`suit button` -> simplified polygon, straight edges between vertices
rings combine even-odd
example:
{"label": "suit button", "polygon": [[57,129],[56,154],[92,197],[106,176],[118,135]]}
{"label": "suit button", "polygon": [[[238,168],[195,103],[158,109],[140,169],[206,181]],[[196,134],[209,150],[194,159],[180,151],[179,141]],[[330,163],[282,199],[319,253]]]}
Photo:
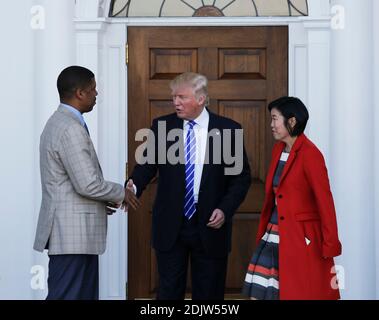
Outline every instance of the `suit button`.
{"label": "suit button", "polygon": [[280,199],[284,198],[283,197],[281,194],[277,197]]}
{"label": "suit button", "polygon": [[280,220],[284,220],[284,217],[282,216],[280,216]]}

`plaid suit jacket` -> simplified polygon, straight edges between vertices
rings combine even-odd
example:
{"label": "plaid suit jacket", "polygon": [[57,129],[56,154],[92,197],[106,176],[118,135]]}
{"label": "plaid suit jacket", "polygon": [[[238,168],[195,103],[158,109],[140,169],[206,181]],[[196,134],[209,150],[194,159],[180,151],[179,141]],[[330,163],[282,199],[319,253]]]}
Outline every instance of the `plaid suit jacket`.
{"label": "plaid suit jacket", "polygon": [[42,199],[35,239],[34,249],[41,252],[47,248],[49,255],[64,254],[102,254],[105,250],[107,226],[106,202],[120,203],[124,198],[124,189],[122,185],[104,180],[97,156],[91,140],[86,130],[80,123],[79,119],[63,106],[59,106],[58,110],[50,117],[40,137],[40,167],[42,190]]}

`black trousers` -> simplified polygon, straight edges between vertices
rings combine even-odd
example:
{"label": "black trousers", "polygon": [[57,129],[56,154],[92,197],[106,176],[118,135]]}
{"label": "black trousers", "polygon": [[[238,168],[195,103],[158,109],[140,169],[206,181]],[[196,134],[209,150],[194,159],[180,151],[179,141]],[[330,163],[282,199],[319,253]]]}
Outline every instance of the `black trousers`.
{"label": "black trousers", "polygon": [[99,294],[99,278],[98,255],[68,254],[70,255],[49,255],[48,293],[47,300],[98,300]]}
{"label": "black trousers", "polygon": [[171,250],[163,252],[156,250],[159,278],[159,284],[157,296],[157,300],[183,300],[185,296],[189,260],[191,264],[192,292],[192,300],[224,300],[224,295],[227,264],[227,256],[224,258],[214,258],[209,256],[204,249],[199,236],[198,228],[197,215],[195,214],[190,220],[184,219],[183,225],[178,239],[175,245]]}

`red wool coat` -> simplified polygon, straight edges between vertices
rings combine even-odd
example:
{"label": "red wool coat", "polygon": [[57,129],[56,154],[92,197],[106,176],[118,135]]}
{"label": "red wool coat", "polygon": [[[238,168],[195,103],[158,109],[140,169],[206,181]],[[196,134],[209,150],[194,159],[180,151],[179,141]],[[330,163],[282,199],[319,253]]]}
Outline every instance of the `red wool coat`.
{"label": "red wool coat", "polygon": [[[316,146],[302,133],[296,140],[289,155],[287,162],[283,170],[276,196],[278,212],[279,239],[279,285],[280,299],[339,299],[339,290],[330,284],[335,284],[334,262],[333,257],[341,255],[341,244],[338,237],[335,209],[329,183],[328,175],[323,156]],[[279,142],[273,147],[272,158],[266,181],[265,198],[257,235],[257,244],[265,233],[271,214],[275,199],[272,186],[274,173],[281,154],[285,146],[284,142]]]}

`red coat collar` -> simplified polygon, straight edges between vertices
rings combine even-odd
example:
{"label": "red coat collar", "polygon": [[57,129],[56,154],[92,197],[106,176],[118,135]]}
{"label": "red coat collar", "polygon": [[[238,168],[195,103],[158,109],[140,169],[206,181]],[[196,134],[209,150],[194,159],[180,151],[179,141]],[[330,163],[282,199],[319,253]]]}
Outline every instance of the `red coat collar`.
{"label": "red coat collar", "polygon": [[[291,149],[290,154],[292,153],[296,153],[301,147],[305,140],[306,142],[307,138],[304,133],[301,133],[296,139],[294,144]],[[286,146],[284,142],[279,142],[280,146],[281,146],[279,154],[281,154],[285,147]]]}
{"label": "red coat collar", "polygon": [[[295,159],[296,159],[297,153],[303,144],[308,138],[302,133],[297,138],[291,150],[286,164],[282,173],[278,187],[279,188],[282,182],[287,174]],[[277,164],[283,151],[285,147],[285,143],[280,141],[275,149],[271,160],[271,164],[269,172],[267,178],[267,183],[266,185],[267,189],[272,189],[272,184],[273,178]],[[268,191],[270,190],[265,190]]]}

